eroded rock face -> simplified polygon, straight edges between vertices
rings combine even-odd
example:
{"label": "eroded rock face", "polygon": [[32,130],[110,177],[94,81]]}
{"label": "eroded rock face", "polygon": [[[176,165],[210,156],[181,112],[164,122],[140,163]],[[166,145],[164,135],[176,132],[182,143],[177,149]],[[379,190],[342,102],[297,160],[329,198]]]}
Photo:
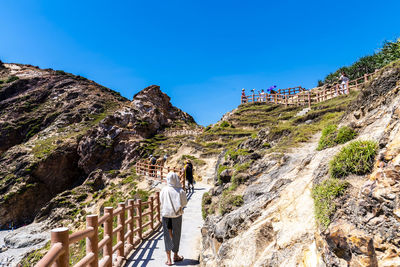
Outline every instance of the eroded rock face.
{"label": "eroded rock face", "polygon": [[[356,101],[349,106],[349,110],[341,121],[342,125],[350,125],[358,130],[358,140],[375,140],[379,145],[379,151],[372,174],[346,177],[350,184],[345,194],[336,201],[337,208],[327,229],[318,225],[314,217],[314,205],[311,193],[312,184],[318,184],[329,176],[329,161],[341,149],[342,145],[316,152],[318,136],[313,141],[281,158],[268,154],[260,159],[255,159],[249,173],[254,175],[249,177],[243,192],[244,205],[222,216],[209,216],[202,230],[203,239],[202,262],[203,266],[340,266],[400,266],[400,198],[400,98],[397,94],[400,90],[400,64],[397,63],[377,73],[363,89]],[[247,140],[239,146],[253,153],[257,153],[265,140],[272,141],[267,128],[258,134],[257,138]],[[220,186],[211,191],[217,195]]]}
{"label": "eroded rock face", "polygon": [[163,128],[169,125],[176,120],[180,120],[186,123],[194,123],[193,118],[175,107],[173,107],[168,96],[161,91],[159,86],[154,85],[147,88],[135,95],[130,105],[122,108],[106,118],[88,135],[82,138],[79,144],[78,151],[80,157],[79,164],[88,174],[96,168],[111,169],[118,169],[126,167],[131,161],[139,157],[143,152],[138,142],[135,141],[151,137]]}
{"label": "eroded rock face", "polygon": [[0,71],[0,80],[4,81],[0,86],[0,195],[0,229],[12,223],[18,225],[29,223],[36,217],[42,219],[46,216],[51,216],[54,207],[58,202],[50,201],[59,194],[81,185],[86,180],[93,178],[93,188],[104,188],[104,182],[100,178],[105,171],[131,168],[135,161],[143,152],[143,140],[152,136],[178,121],[185,123],[194,123],[193,118],[172,105],[168,96],[161,91],[159,86],[151,86],[138,93],[131,102],[114,92],[87,79],[60,71],[44,70],[29,65],[5,64]]}

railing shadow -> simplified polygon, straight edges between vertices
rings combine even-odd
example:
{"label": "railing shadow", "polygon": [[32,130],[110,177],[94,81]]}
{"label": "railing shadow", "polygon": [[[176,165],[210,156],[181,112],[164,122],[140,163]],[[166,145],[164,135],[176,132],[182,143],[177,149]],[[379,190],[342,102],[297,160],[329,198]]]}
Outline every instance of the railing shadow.
{"label": "railing shadow", "polygon": [[158,244],[162,239],[163,235],[162,228],[160,228],[160,229],[150,236],[147,240],[140,244],[128,258],[124,266],[129,267],[143,266],[147,266],[151,261],[155,261],[156,260],[152,257],[156,249],[159,249],[159,244]]}

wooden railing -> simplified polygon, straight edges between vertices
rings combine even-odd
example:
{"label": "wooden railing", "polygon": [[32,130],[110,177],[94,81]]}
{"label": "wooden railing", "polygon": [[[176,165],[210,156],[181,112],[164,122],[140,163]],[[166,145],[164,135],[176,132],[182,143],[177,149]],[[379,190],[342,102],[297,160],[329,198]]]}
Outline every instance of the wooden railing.
{"label": "wooden railing", "polygon": [[362,77],[350,81],[345,84],[336,83],[322,87],[317,87],[310,90],[307,90],[299,86],[298,87],[283,89],[276,90],[276,93],[268,94],[254,94],[243,97],[241,97],[241,103],[264,102],[268,103],[281,104],[286,106],[291,105],[295,105],[299,106],[303,105],[307,105],[311,108],[311,104],[320,102],[345,94],[349,94],[351,90],[358,90],[361,85],[370,80],[370,76],[371,76],[378,71],[376,69],[374,73],[366,74]]}
{"label": "wooden railing", "polygon": [[162,165],[152,164],[145,160],[139,160],[136,164],[136,173],[139,175],[143,175],[148,177],[152,179],[158,180],[162,182],[166,182],[166,178],[168,173],[172,171],[173,172],[177,173],[180,178],[181,184],[183,189],[185,190],[185,176],[182,170],[176,168],[166,167]]}
{"label": "wooden railing", "polygon": [[[47,254],[34,266],[39,267],[65,267],[69,266],[69,246],[86,238],[86,254],[74,267],[90,266],[91,267],[105,267],[120,266],[129,253],[144,239],[156,230],[161,224],[159,192],[154,197],[150,197],[148,201],[142,202],[139,198],[136,202],[132,199],[128,199],[127,203],[121,202],[115,210],[111,207],[105,207],[103,216],[98,219],[98,215],[87,215],[86,220],[87,225],[86,229],[70,234],[68,228],[59,228],[51,230],[51,247]],[[99,228],[103,228],[103,237],[99,242]],[[99,250],[102,250],[102,258],[99,262]],[[114,262],[113,258],[113,253],[117,254]],[[117,244],[113,245],[114,236]],[[116,218],[117,224],[114,228],[115,219]]]}

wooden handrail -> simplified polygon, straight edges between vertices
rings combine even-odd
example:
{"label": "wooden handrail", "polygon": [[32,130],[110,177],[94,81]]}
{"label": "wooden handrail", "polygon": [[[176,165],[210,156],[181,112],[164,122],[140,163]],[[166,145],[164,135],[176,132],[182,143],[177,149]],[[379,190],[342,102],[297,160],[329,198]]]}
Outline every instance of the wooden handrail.
{"label": "wooden handrail", "polygon": [[166,178],[169,172],[173,171],[173,172],[177,173],[180,179],[182,187],[185,191],[185,176],[183,170],[178,169],[176,168],[166,167],[162,165],[152,164],[143,160],[139,160],[135,165],[137,174],[146,176],[152,179],[160,180],[162,182],[166,182]]}
{"label": "wooden handrail", "polygon": [[[125,258],[132,250],[135,244],[137,244],[153,232],[161,225],[159,192],[155,192],[155,196],[150,196],[149,201],[143,202],[139,199],[136,202],[130,198],[126,206],[124,201],[118,204],[118,208],[114,210],[112,207],[105,207],[103,216],[99,219],[97,215],[89,215],[85,218],[87,223],[86,229],[70,234],[67,228],[58,228],[51,231],[51,248],[39,262],[34,266],[39,267],[69,267],[69,245],[70,245],[86,238],[86,254],[74,267],[88,266],[93,267],[112,267],[112,261],[113,253],[117,252],[117,262],[116,266],[120,266]],[[104,235],[102,240],[98,241],[98,228],[103,225]],[[113,218],[117,217],[118,226],[113,228]],[[117,244],[113,246],[112,241],[115,234],[117,238]],[[103,249],[103,257],[99,262],[99,251]],[[149,210],[145,213],[142,213],[142,209],[147,205]],[[143,233],[143,229],[150,225],[150,229]],[[143,225],[143,221],[147,216],[149,221]],[[136,228],[134,228],[134,221],[136,220]],[[126,211],[128,215],[127,220],[125,216]]]}
{"label": "wooden handrail", "polygon": [[364,74],[364,76],[350,81],[344,84],[340,83],[334,83],[324,87],[317,87],[310,90],[306,90],[300,86],[296,87],[274,90],[277,92],[270,94],[266,93],[254,94],[243,96],[241,96],[241,103],[262,102],[272,103],[277,104],[281,104],[286,106],[291,105],[301,106],[302,105],[308,105],[309,109],[311,107],[311,103],[316,103],[324,101],[338,96],[344,94],[349,94],[351,90],[355,89],[357,90],[360,85],[365,83],[369,81],[369,77],[376,73],[379,70],[375,70],[375,72],[367,74]]}
{"label": "wooden handrail", "polygon": [[57,260],[60,255],[64,253],[63,245],[60,243],[54,243],[51,248],[47,253],[35,266],[37,267],[41,267],[50,266]]}
{"label": "wooden handrail", "polygon": [[87,237],[91,237],[94,233],[94,231],[93,227],[90,227],[86,229],[81,231],[77,232],[74,233],[69,236],[69,244],[72,244],[77,242]]}

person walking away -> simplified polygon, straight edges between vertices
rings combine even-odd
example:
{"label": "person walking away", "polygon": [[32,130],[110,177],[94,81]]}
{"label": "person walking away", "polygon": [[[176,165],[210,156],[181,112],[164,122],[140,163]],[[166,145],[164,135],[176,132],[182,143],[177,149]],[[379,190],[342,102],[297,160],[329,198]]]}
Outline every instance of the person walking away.
{"label": "person walking away", "polygon": [[181,185],[179,179],[178,175],[174,172],[167,173],[167,185],[161,190],[160,197],[161,211],[164,240],[165,247],[167,258],[166,265],[171,266],[172,264],[171,255],[171,251],[174,253],[173,260],[175,262],[183,261],[183,257],[178,255],[181,235],[183,209],[187,205],[187,201],[186,194]]}
{"label": "person walking away", "polygon": [[193,170],[193,166],[189,159],[188,161],[187,159],[185,166],[184,167],[184,171],[185,179],[187,180],[188,184],[188,190],[192,189],[193,193],[194,191],[194,183]]}
{"label": "person walking away", "polygon": [[245,94],[245,89],[243,88],[242,90],[241,101],[242,105],[244,103],[247,103],[247,98]]}
{"label": "person walking away", "polygon": [[154,165],[156,164],[157,160],[153,155],[150,155],[150,162],[149,160],[150,166],[150,176],[154,177],[156,176],[155,173],[156,175],[155,171],[155,167]]}
{"label": "person walking away", "polygon": [[339,81],[341,81],[341,89],[343,90],[344,94],[348,94],[348,90],[347,86],[349,81],[349,79],[346,75],[345,72],[341,72],[341,77],[340,75]]}

